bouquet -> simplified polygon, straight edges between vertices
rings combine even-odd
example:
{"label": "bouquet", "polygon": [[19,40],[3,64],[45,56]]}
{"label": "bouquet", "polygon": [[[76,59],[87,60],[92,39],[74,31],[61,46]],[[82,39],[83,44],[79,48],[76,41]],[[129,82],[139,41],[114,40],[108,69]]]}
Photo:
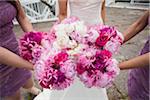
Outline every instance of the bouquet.
{"label": "bouquet", "polygon": [[68,54],[66,53],[68,52],[62,51],[53,51],[51,50],[44,54],[45,53],[43,53],[39,61],[36,62],[35,67],[35,75],[36,77],[39,81],[39,83],[42,87],[52,89],[61,90],[66,88],[72,84],[74,79],[75,73],[75,69],[74,69],[76,65],[72,59],[70,59]]}
{"label": "bouquet", "polygon": [[[25,59],[30,62],[35,63],[35,60],[39,58],[39,57],[42,52],[42,48],[43,50],[42,45],[42,40],[44,36],[44,33],[40,32],[27,32],[29,33],[25,33],[25,34],[20,40],[20,50],[19,48],[20,52],[20,55]],[[36,51],[35,53],[35,49],[36,47]]]}
{"label": "bouquet", "polygon": [[91,87],[99,87],[103,88],[111,85],[111,83],[114,79],[119,73],[119,69],[117,65],[119,63],[114,59],[112,57],[112,53],[110,51],[106,50],[100,50],[92,48],[88,48],[87,50],[82,53],[84,54],[79,55],[77,62],[77,66],[76,71],[77,69],[78,76],[80,79],[85,85],[85,86],[90,88]]}
{"label": "bouquet", "polygon": [[117,65],[119,63],[111,56],[117,53],[122,43],[123,39],[122,34],[113,27],[105,25],[99,25],[85,26],[84,22],[75,17],[65,18],[62,22],[56,22],[48,33],[38,32],[30,32],[25,34],[20,40],[20,46],[21,56],[25,59],[33,63],[35,68],[35,76],[39,83],[42,87],[51,89],[60,90],[64,89],[70,86],[74,82],[75,75],[84,83],[86,87],[106,87],[110,85],[113,81],[115,77],[119,74],[119,69]]}
{"label": "bouquet", "polygon": [[77,61],[77,65],[76,72],[77,70],[77,75],[80,79],[85,85],[87,87],[101,87],[101,88],[105,87],[110,86],[113,81],[117,75],[118,75],[120,70],[117,65],[118,65],[118,63],[116,59],[113,59],[112,55],[116,53],[118,53],[117,52],[123,41],[123,37],[121,33],[117,31],[114,27],[103,25],[92,25],[94,26],[89,26],[88,29],[87,34],[84,40],[83,44],[86,45],[82,50],[82,52],[78,54]]}

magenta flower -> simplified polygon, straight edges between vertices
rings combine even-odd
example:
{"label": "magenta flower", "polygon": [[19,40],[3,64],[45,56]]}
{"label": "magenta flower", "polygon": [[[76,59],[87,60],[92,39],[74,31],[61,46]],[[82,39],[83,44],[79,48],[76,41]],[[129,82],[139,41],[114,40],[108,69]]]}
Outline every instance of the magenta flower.
{"label": "magenta flower", "polygon": [[21,55],[25,60],[30,61],[33,59],[33,58],[30,52],[22,52]]}
{"label": "magenta flower", "polygon": [[68,54],[65,52],[61,52],[54,57],[54,58],[57,64],[58,63],[59,64],[61,62],[63,62],[67,60],[68,58]]}
{"label": "magenta flower", "polygon": [[104,73],[105,68],[105,64],[108,59],[111,58],[112,55],[111,52],[110,52],[106,50],[101,50],[103,51],[97,51],[95,56],[96,58],[96,59],[93,63],[95,67],[96,68],[101,69]]}
{"label": "magenta flower", "polygon": [[34,41],[38,44],[40,45],[41,44],[42,36],[43,33],[39,32],[28,32],[30,33],[25,33],[24,39],[27,39],[25,40],[29,39],[30,41]]}
{"label": "magenta flower", "polygon": [[[95,45],[101,48],[105,46],[108,41],[110,41],[110,39],[117,36],[117,32],[114,27],[104,26],[106,27],[104,27],[101,29],[97,30],[99,34],[99,36],[96,40]],[[100,27],[101,27],[101,26],[100,25]]]}
{"label": "magenta flower", "polygon": [[85,69],[84,65],[80,64],[77,64],[77,66],[76,70],[80,76],[80,74],[82,74],[86,71],[86,67]]}
{"label": "magenta flower", "polygon": [[96,46],[101,47],[102,47],[107,43],[110,38],[108,35],[104,34],[103,35],[101,34],[96,40],[96,44],[95,42]]}
{"label": "magenta flower", "polygon": [[34,49],[35,52],[36,51],[38,50],[35,50],[35,46],[36,47],[41,45],[41,42],[43,37],[43,33],[41,32],[28,32],[30,33],[25,33],[25,34],[20,40],[20,53],[23,58],[33,63],[35,63],[35,61],[33,61],[35,57],[33,57],[35,53],[33,54],[32,54]]}
{"label": "magenta flower", "polygon": [[99,51],[101,50],[97,51],[95,57],[96,57],[98,61],[103,61],[107,60],[112,57],[112,56],[111,52],[107,50],[105,50]]}

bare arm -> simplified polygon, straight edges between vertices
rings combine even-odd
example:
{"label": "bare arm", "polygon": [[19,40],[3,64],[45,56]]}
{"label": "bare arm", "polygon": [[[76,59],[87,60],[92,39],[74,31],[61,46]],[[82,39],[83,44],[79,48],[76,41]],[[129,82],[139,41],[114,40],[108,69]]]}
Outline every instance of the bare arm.
{"label": "bare arm", "polygon": [[67,17],[67,4],[68,0],[58,0],[59,4],[59,20],[61,21]]}
{"label": "bare arm", "polygon": [[19,56],[12,52],[2,47],[0,47],[0,63],[3,64],[16,67],[19,68],[23,68],[33,70],[33,65],[27,61],[23,59]]}
{"label": "bare arm", "polygon": [[130,69],[134,68],[141,67],[149,66],[149,59],[150,53],[146,53],[146,54],[136,57],[127,61],[125,61],[119,64],[120,69],[123,69],[121,70],[126,69]]}
{"label": "bare arm", "polygon": [[[10,51],[9,50],[2,47],[0,47],[0,63],[3,64],[16,67],[19,68],[24,68],[28,69],[33,70],[33,65],[27,61],[21,58],[21,57],[14,53]],[[23,30],[24,31],[26,32],[33,31],[33,28],[31,24],[25,14],[22,7],[21,6],[20,2],[18,1],[20,0],[15,0],[17,1],[12,1],[12,3],[16,6],[17,10],[17,19]]]}
{"label": "bare arm", "polygon": [[124,42],[125,42],[132,38],[133,37],[141,31],[146,27],[148,23],[149,11],[146,11],[143,16],[142,16],[128,28],[124,33],[124,39],[125,37]]}
{"label": "bare arm", "polygon": [[105,4],[105,0],[103,0],[102,6],[102,10],[101,15],[104,23],[105,25],[106,17],[106,9]]}
{"label": "bare arm", "polygon": [[29,32],[33,31],[33,29],[32,25],[26,15],[22,7],[21,6],[20,2],[18,1],[20,0],[16,0],[15,4],[18,12],[17,17],[17,19],[20,25],[24,32]]}

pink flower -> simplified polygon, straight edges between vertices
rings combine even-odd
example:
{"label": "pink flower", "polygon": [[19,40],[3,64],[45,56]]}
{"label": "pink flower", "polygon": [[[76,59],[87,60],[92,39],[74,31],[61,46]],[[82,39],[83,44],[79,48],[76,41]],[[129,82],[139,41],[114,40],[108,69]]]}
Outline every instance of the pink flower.
{"label": "pink flower", "polygon": [[66,88],[72,84],[74,79],[75,73],[75,67],[76,65],[74,61],[67,57],[70,56],[64,51],[50,51],[53,49],[49,49],[49,52],[54,52],[49,54],[48,54],[43,52],[43,54],[37,62],[36,61],[35,68],[35,74],[37,78],[38,79],[41,86],[45,88],[57,90],[61,90]]}
{"label": "pink flower", "polygon": [[34,54],[33,56],[32,53],[34,49],[35,46],[37,46],[41,45],[41,43],[43,36],[42,38],[42,33],[40,32],[28,32],[30,33],[25,33],[25,34],[20,40],[20,53],[23,58],[33,63],[34,62],[36,61],[33,61],[33,60],[34,56],[33,58]]}
{"label": "pink flower", "polygon": [[120,70],[118,66],[118,63],[116,59],[109,59],[106,64],[107,68],[106,66],[107,73],[109,76],[109,77],[113,78],[117,76],[119,74]]}
{"label": "pink flower", "polygon": [[86,71],[86,67],[90,62],[91,61],[84,56],[78,56],[77,65],[76,70],[78,74],[82,74],[83,73]]}
{"label": "pink flower", "polygon": [[118,52],[121,45],[121,43],[117,40],[114,38],[113,38],[109,41],[108,41],[104,47],[104,49],[108,50],[109,51],[113,54],[116,54]]}
{"label": "pink flower", "polygon": [[75,61],[71,59],[69,59],[66,61],[62,64],[61,63],[62,67],[60,68],[61,72],[65,73],[66,77],[70,78],[73,77],[74,77],[75,73],[75,69],[76,65]]}
{"label": "pink flower", "polygon": [[81,64],[77,64],[77,66],[76,70],[78,73],[79,74],[83,74],[86,70],[86,68]]}
{"label": "pink flower", "polygon": [[40,46],[39,47],[38,45],[34,47],[32,51],[33,63],[33,64],[37,61],[38,61],[40,57],[44,50],[44,48]]}
{"label": "pink flower", "polygon": [[109,37],[106,35],[100,35],[96,40],[96,46],[101,47],[103,47],[108,41],[110,37]]}
{"label": "pink flower", "polygon": [[42,37],[42,33],[40,32],[28,32],[30,33],[25,33],[25,37],[23,38],[28,39],[31,41],[35,41],[37,44],[41,44]]}
{"label": "pink flower", "polygon": [[96,40],[96,44],[95,42],[96,46],[101,47],[103,47],[110,39],[113,35],[116,35],[116,32],[113,27],[104,27],[106,28],[101,28],[103,29],[99,30],[99,36]]}
{"label": "pink flower", "polygon": [[102,73],[104,74],[100,73],[102,74],[98,76],[100,77],[96,79],[98,80],[95,82],[95,86],[99,87],[104,88],[108,86],[109,86],[109,85],[111,81],[111,80],[106,73]]}
{"label": "pink flower", "polygon": [[35,73],[35,78],[39,80],[43,78],[44,76],[45,68],[46,66],[44,61],[40,60],[41,61],[37,61],[34,66],[35,71],[34,69]]}
{"label": "pink flower", "polygon": [[65,62],[68,58],[68,54],[65,52],[61,52],[54,57],[54,58],[56,62],[56,63]]}
{"label": "pink flower", "polygon": [[96,57],[96,61],[103,62],[104,62],[110,58],[112,57],[111,51],[110,53],[108,50],[104,50],[100,51],[101,50],[97,51],[95,57]]}
{"label": "pink flower", "polygon": [[47,85],[46,82],[42,81],[38,83],[44,88],[50,88],[48,83]]}
{"label": "pink flower", "polygon": [[21,55],[24,59],[28,61],[32,61],[33,58],[31,53],[29,52],[22,52]]}

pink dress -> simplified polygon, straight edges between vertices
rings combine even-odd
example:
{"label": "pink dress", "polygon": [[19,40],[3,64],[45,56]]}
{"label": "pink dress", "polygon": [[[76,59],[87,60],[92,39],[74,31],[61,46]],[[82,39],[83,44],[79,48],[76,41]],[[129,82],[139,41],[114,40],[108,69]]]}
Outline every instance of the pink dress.
{"label": "pink dress", "polygon": [[[19,52],[18,43],[16,39],[16,37],[13,31],[13,24],[12,20],[16,17],[17,12],[15,7],[10,3],[5,0],[1,0],[3,1],[0,1],[0,46],[6,48],[11,51],[19,55]],[[9,66],[2,64],[0,64],[0,99],[6,96],[9,96],[14,94],[18,89],[24,85],[27,80],[31,77],[31,73],[27,70],[19,68],[14,68],[16,67]]]}

